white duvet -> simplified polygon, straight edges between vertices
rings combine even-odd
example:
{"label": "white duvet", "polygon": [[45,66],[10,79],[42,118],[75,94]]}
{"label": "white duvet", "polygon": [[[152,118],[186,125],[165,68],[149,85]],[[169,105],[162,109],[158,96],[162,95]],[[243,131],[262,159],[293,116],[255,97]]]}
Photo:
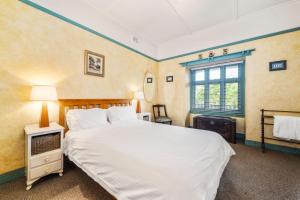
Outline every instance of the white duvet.
{"label": "white duvet", "polygon": [[231,156],[235,154],[233,150],[230,146],[222,137],[215,133],[207,131],[152,123],[139,120],[136,120],[104,125],[100,128],[77,131],[69,131],[65,139],[65,152],[72,161],[109,192],[119,200],[212,200],[215,198],[220,179],[225,168]]}

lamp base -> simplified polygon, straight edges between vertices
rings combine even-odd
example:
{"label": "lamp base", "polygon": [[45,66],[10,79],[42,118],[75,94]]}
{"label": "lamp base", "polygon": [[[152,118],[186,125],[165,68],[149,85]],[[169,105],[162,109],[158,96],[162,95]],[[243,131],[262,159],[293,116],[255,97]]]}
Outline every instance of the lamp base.
{"label": "lamp base", "polygon": [[40,128],[45,127],[49,127],[49,124],[48,111],[47,103],[45,102],[42,103],[42,108],[40,122],[39,124]]}
{"label": "lamp base", "polygon": [[137,100],[136,113],[141,113],[141,111],[140,100]]}

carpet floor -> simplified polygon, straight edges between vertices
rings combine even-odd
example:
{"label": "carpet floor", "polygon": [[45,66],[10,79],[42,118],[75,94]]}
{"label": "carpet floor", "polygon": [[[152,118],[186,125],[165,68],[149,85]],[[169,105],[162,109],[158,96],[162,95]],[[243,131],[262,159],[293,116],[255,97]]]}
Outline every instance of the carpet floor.
{"label": "carpet floor", "polygon": [[[240,144],[232,145],[238,155],[233,156],[225,170],[221,180],[216,200],[300,200],[300,156],[293,155],[270,151],[264,154],[258,149],[253,148]],[[97,200],[114,200],[114,198],[83,172],[75,166],[69,166],[65,168],[64,176],[60,177],[57,175],[51,175],[42,179],[35,184],[30,191],[25,191],[25,178],[7,183],[0,186],[0,200],[72,200],[76,199]]]}

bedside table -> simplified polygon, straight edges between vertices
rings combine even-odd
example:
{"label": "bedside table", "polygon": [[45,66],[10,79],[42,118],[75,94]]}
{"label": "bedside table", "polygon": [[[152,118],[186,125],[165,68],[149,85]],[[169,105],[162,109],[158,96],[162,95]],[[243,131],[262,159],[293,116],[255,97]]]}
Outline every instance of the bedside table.
{"label": "bedside table", "polygon": [[137,113],[137,115],[138,119],[151,122],[151,113],[145,112],[141,113]]}
{"label": "bedside table", "polygon": [[30,190],[33,183],[42,177],[52,173],[58,173],[61,177],[63,174],[63,138],[64,128],[56,123],[50,123],[49,127],[39,128],[39,124],[25,125],[25,165],[26,171],[25,173],[27,178],[26,183],[27,187],[26,190]]}

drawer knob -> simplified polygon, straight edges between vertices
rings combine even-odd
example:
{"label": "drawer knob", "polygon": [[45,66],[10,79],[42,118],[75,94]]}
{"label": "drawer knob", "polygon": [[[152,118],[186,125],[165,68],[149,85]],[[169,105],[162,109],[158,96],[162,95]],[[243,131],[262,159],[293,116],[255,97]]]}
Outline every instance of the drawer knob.
{"label": "drawer knob", "polygon": [[44,161],[45,163],[49,162],[49,158],[45,158]]}

